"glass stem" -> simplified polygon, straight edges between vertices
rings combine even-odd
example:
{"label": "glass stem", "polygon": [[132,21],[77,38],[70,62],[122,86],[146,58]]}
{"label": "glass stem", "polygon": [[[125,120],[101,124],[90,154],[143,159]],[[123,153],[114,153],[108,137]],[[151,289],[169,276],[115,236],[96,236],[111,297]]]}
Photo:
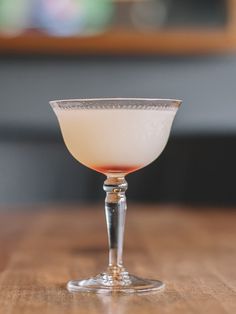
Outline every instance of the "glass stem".
{"label": "glass stem", "polygon": [[116,272],[123,269],[123,251],[124,233],[125,223],[126,209],[127,209],[125,192],[127,189],[128,185],[124,177],[114,177],[108,176],[104,183],[103,187],[106,192],[105,207],[105,211],[107,227],[109,248],[109,266],[108,270],[112,272]]}

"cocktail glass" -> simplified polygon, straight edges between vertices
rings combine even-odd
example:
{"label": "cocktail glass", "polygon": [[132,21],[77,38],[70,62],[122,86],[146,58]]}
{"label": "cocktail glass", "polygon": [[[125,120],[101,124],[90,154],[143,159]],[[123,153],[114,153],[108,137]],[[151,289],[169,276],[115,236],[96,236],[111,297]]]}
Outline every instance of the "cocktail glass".
{"label": "cocktail glass", "polygon": [[123,245],[126,209],[126,199],[125,192],[128,186],[124,176],[146,166],[155,160],[162,152],[167,142],[175,115],[181,103],[181,100],[161,99],[107,98],[104,99],[87,99],[55,100],[50,103],[58,119],[65,144],[72,155],[83,164],[88,167],[104,174],[106,178],[103,187],[106,193],[105,206],[105,213],[107,226],[109,249],[109,264],[105,272],[85,280],[70,280],[67,285],[68,290],[72,292],[80,292],[111,293],[115,292],[130,293],[154,291],[162,289],[164,285],[160,280],[143,279],[130,274],[123,265]]}

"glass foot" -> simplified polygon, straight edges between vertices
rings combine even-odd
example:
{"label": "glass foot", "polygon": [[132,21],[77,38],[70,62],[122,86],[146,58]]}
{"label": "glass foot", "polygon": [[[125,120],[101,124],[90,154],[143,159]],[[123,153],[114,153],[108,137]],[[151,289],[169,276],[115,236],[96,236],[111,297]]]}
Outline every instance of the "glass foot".
{"label": "glass foot", "polygon": [[125,271],[121,273],[120,272],[118,277],[115,277],[106,272],[107,273],[102,273],[94,277],[88,279],[82,280],[75,280],[69,281],[67,285],[67,289],[71,292],[89,292],[101,294],[122,293],[138,293],[155,291],[163,289],[165,285],[161,281],[155,280],[143,279],[129,274]]}

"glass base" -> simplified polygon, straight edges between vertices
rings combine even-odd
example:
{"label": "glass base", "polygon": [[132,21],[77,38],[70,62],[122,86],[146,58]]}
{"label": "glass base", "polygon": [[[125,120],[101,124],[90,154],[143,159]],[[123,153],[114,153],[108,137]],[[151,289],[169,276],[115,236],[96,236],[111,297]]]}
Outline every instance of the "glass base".
{"label": "glass base", "polygon": [[100,294],[125,293],[125,294],[138,293],[157,291],[163,289],[165,285],[161,281],[155,280],[144,279],[131,275],[130,276],[126,270],[121,273],[119,273],[118,277],[113,275],[109,274],[109,272],[102,273],[94,277],[88,279],[82,280],[73,280],[69,281],[67,285],[67,289],[71,292],[88,292]]}

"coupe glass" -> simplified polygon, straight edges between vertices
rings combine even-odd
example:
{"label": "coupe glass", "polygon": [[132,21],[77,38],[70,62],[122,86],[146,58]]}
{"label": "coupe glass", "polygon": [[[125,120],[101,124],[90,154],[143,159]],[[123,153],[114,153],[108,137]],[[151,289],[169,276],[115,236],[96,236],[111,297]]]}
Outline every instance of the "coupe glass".
{"label": "coupe glass", "polygon": [[126,209],[126,199],[125,192],[128,186],[124,176],[146,166],[155,160],[162,152],[167,142],[175,115],[181,103],[181,100],[162,99],[106,98],[104,99],[76,99],[51,101],[50,103],[58,119],[64,141],[69,151],[75,158],[87,167],[102,173],[107,177],[102,188],[106,191],[105,208],[105,214],[107,227],[109,248],[109,264],[105,272],[84,280],[70,280],[67,285],[68,290],[72,292],[84,292],[107,293],[119,292],[126,293],[146,292],[163,289],[164,285],[160,280],[143,279],[130,274],[123,265],[123,245]]}

